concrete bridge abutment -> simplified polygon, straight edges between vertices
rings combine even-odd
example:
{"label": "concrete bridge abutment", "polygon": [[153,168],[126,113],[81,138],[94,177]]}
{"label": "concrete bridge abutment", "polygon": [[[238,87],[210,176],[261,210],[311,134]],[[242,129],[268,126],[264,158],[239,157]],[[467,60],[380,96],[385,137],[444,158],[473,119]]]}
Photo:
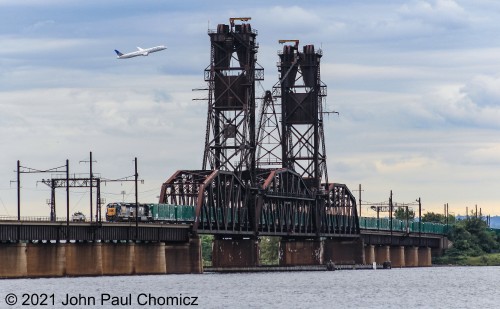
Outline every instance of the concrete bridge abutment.
{"label": "concrete bridge abutment", "polygon": [[217,268],[232,267],[250,267],[259,266],[259,243],[257,239],[219,239],[215,238],[213,242],[212,249],[212,266]]}

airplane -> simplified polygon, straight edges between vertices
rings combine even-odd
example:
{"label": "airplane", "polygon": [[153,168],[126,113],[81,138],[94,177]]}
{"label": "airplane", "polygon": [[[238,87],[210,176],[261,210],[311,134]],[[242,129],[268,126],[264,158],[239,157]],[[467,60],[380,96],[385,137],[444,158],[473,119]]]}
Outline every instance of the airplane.
{"label": "airplane", "polygon": [[138,51],[128,53],[124,54],[115,49],[115,51],[117,55],[117,59],[123,59],[130,58],[138,56],[147,56],[151,53],[156,52],[163,50],[164,50],[168,47],[162,45],[154,47],[145,49],[144,49],[140,47],[137,47]]}

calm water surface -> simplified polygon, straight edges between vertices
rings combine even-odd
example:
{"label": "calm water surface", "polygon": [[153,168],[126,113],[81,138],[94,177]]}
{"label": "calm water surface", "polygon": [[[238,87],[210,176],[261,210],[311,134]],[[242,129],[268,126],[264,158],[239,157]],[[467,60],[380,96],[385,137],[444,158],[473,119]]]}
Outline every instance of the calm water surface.
{"label": "calm water surface", "polygon": [[[72,278],[29,279],[0,280],[0,308],[179,308],[183,307],[206,308],[500,308],[500,267],[434,267],[409,269],[340,271],[330,272],[294,272],[186,275],[98,277]],[[198,306],[174,306],[162,304],[168,301],[173,302],[177,299],[189,304],[195,302]],[[10,306],[6,303],[14,298],[8,293],[13,293],[17,298],[17,305]],[[47,295],[46,306],[33,306],[44,298],[43,293]],[[29,294],[31,305],[27,306],[21,304],[29,297],[22,294]],[[68,295],[73,301],[65,305]],[[104,305],[100,305],[104,298]],[[121,305],[115,303],[121,301]]]}

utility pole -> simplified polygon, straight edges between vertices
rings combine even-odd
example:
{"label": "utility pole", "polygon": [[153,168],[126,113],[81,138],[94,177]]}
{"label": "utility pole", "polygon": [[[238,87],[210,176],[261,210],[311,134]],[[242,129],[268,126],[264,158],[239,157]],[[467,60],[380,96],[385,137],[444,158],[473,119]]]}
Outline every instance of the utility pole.
{"label": "utility pole", "polygon": [[[93,187],[94,187],[93,183],[94,179],[93,174],[93,162],[97,162],[95,161],[93,161],[92,154],[92,152],[90,152],[90,157],[89,161],[80,161],[80,163],[85,162],[85,163],[88,162],[90,166],[89,176],[90,184],[89,186],[90,190],[90,220],[92,224],[93,218]],[[97,211],[97,206],[96,208],[96,213]]]}
{"label": "utility pole", "polygon": [[389,210],[390,222],[390,226],[391,244],[392,244],[393,226],[393,208],[392,193],[392,189],[390,192],[389,205]]}
{"label": "utility pole", "polygon": [[67,227],[67,238],[69,241],[69,207],[70,199],[69,180],[69,161],[67,158],[66,163],[66,189],[67,215],[66,223]]}
{"label": "utility pole", "polygon": [[135,219],[136,223],[136,240],[138,237],[138,209],[139,211],[138,202],[138,174],[137,161],[137,157],[135,157],[135,174],[134,172],[135,180],[135,199],[136,217]]}
{"label": "utility pole", "polygon": [[361,192],[364,190],[362,190],[362,186],[363,185],[359,184],[359,217],[361,217],[362,211],[362,196]]}
{"label": "utility pole", "polygon": [[21,209],[20,202],[21,197],[20,195],[20,191],[21,187],[20,182],[20,160],[17,160],[17,207],[18,207],[17,211],[18,217],[18,221],[20,221],[20,207]]}
{"label": "utility pole", "polygon": [[[21,180],[20,178],[21,174],[26,173],[61,173],[68,169],[67,164],[62,166],[45,170],[41,170],[33,168],[22,166],[21,165],[19,160],[17,160],[17,181],[16,179],[17,185],[17,208],[18,221],[22,220],[21,219],[20,217],[21,209]],[[54,200],[53,203],[55,202]]]}
{"label": "utility pole", "polygon": [[93,186],[92,187],[93,181],[92,164],[92,153],[90,150],[90,163],[89,161],[90,168],[90,172],[89,170],[90,176],[90,219],[92,224],[93,218],[93,202],[92,200],[93,194],[92,190]]}
{"label": "utility pole", "polygon": [[417,201],[418,201],[419,209],[419,244],[421,244],[421,226],[422,222],[421,205],[421,198],[419,197]]}
{"label": "utility pole", "polygon": [[362,209],[362,202],[361,198],[362,198],[361,192],[365,190],[362,190],[362,186],[363,185],[359,184],[359,189],[357,190],[353,190],[353,192],[358,191],[359,193],[359,200],[358,198],[359,204],[359,210],[358,217],[361,217]]}
{"label": "utility pole", "polygon": [[446,226],[448,230],[449,220],[449,205],[450,204],[446,203]]}

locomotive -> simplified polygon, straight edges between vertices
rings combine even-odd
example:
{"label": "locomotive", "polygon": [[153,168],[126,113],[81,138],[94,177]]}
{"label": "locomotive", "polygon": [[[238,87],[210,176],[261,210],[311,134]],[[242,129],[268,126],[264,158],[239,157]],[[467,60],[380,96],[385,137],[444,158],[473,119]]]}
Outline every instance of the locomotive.
{"label": "locomotive", "polygon": [[[171,221],[182,222],[192,222],[195,218],[195,210],[194,206],[184,205],[159,204],[149,203],[142,203],[138,205],[138,221],[145,222],[167,222]],[[135,211],[136,207],[136,203],[129,203],[115,202],[107,204],[106,215],[106,220],[109,222],[127,222],[136,220],[136,215]]]}
{"label": "locomotive", "polygon": [[[107,205],[106,214],[106,221],[113,222],[136,221],[136,203],[111,203]],[[142,221],[149,222],[153,221],[150,212],[149,206],[145,204],[138,204],[138,211],[137,215],[138,221]]]}

